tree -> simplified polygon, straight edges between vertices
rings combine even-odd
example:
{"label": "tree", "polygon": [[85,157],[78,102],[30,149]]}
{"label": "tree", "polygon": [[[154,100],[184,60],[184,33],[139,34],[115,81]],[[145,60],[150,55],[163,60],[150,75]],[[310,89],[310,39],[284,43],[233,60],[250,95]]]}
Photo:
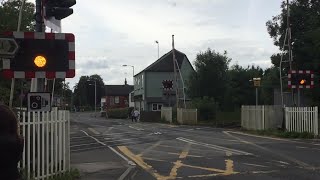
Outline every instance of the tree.
{"label": "tree", "polygon": [[95,74],[96,75],[86,76],[81,76],[78,83],[75,85],[74,96],[74,105],[79,106],[89,106],[94,107],[94,96],[95,92],[94,83],[96,80],[97,92],[97,98],[96,100],[97,104],[99,103],[101,98],[105,93],[103,80],[99,75]]}
{"label": "tree", "polygon": [[[292,0],[290,4],[290,25],[292,33],[292,49],[293,65],[293,69],[300,70],[313,70],[315,73],[315,83],[316,87],[319,83],[320,57],[320,0]],[[288,60],[288,46],[283,47],[284,38],[287,26],[287,14],[286,5],[284,1],[281,6],[282,10],[281,14],[274,17],[266,23],[269,35],[273,38],[275,45],[279,47],[279,50],[285,50],[284,59],[285,61]],[[319,104],[320,91],[319,93],[316,88],[309,91],[304,92],[314,101],[313,104]],[[279,64],[281,56],[280,53],[275,53],[271,58],[272,62],[275,67],[279,67]],[[283,63],[283,74],[286,74],[288,69],[288,63]]]}
{"label": "tree", "polygon": [[[19,14],[19,10],[21,5],[21,1],[19,0],[13,0],[9,1],[4,1],[0,3],[0,33],[7,31],[17,31],[18,18]],[[35,22],[33,18],[35,9],[34,3],[26,2],[25,3],[22,13],[21,25],[20,30],[23,31],[33,31],[34,29]],[[0,93],[1,99],[0,99],[3,103],[8,104],[9,102],[9,98],[11,86],[10,85],[11,80],[5,79],[0,75]],[[19,88],[15,88],[14,97],[19,97],[20,93],[20,89],[22,88],[21,84],[26,83],[24,82],[26,81],[21,79],[16,81],[16,87],[18,87]],[[15,98],[14,104],[17,105],[19,104],[19,99]],[[2,63],[0,60],[0,70],[2,70]]]}
{"label": "tree", "polygon": [[223,54],[213,51],[215,50],[208,49],[207,51],[197,54],[195,64],[195,72],[191,76],[189,80],[188,87],[189,85],[189,90],[188,94],[193,98],[201,98],[205,96],[210,98],[214,98],[218,103],[222,103],[227,87],[227,76],[228,66],[231,59],[227,57],[227,53],[226,50]]}
{"label": "tree", "polygon": [[[11,31],[17,31],[18,18],[19,14],[19,10],[21,6],[21,0],[13,0],[9,1],[3,1],[0,5],[0,18],[1,22],[0,27],[0,32]],[[34,4],[29,2],[25,2],[24,7],[22,12],[21,27],[20,31],[34,31],[35,24],[34,17],[35,8]]]}
{"label": "tree", "polygon": [[[315,71],[319,71],[320,49],[320,0],[293,0],[290,4],[290,24],[292,35],[293,68],[306,69],[310,69]],[[278,46],[280,50],[285,50],[287,55],[288,48],[286,45],[283,49],[283,44],[285,37],[287,25],[287,15],[286,4],[284,1],[281,6],[282,10],[281,14],[274,17],[266,23],[269,35],[274,39],[274,45]],[[273,64],[277,67],[279,67],[280,57],[281,57],[279,53],[275,53],[271,58]],[[286,55],[284,55],[284,60],[288,60]]]}

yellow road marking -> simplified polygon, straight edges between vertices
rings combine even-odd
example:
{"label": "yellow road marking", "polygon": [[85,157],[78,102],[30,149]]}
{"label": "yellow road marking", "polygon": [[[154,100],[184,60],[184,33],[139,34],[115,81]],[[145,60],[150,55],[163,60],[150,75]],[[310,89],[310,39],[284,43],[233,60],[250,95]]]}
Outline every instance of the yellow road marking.
{"label": "yellow road marking", "polygon": [[161,144],[161,141],[159,141],[156,143],[144,150],[143,150],[140,154],[136,155],[141,157],[142,155],[147,153],[153,149]]}
{"label": "yellow road marking", "polygon": [[147,157],[143,157],[144,160],[148,160],[162,162],[169,162],[169,161],[158,159],[151,158]]}
{"label": "yellow road marking", "polygon": [[118,149],[127,156],[131,159],[142,168],[154,176],[156,179],[161,180],[165,180],[167,179],[163,176],[162,176],[153,169],[153,167],[144,162],[144,161],[141,157],[137,156],[130,151],[126,146],[118,146]]}
{"label": "yellow road marking", "polygon": [[[181,160],[177,160],[174,164],[174,165],[171,170],[169,177],[175,179],[176,175],[177,177],[177,173],[178,169],[182,166],[182,164]],[[179,158],[180,159],[185,159],[188,155],[191,144],[189,142],[184,148],[184,150],[180,153]]]}
{"label": "yellow road marking", "polygon": [[101,133],[92,128],[88,128],[88,130],[90,130],[92,132],[97,135]]}

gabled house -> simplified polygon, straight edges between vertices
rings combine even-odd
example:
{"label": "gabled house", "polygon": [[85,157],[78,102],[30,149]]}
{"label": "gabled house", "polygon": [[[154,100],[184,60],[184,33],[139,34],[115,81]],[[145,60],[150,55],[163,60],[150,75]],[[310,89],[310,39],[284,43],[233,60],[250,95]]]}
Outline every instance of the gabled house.
{"label": "gabled house", "polygon": [[132,85],[128,85],[126,79],[124,85],[105,85],[105,97],[102,97],[101,100],[101,106],[104,108],[102,109],[108,108],[106,109],[118,108],[122,108],[129,107],[129,94],[133,91],[133,87]]}
{"label": "gabled house", "polygon": [[[163,106],[174,106],[176,101],[175,85],[173,82],[173,88],[169,90],[164,89],[163,85],[163,81],[174,81],[173,49],[171,50],[156,61],[134,76],[134,101],[135,107],[143,111],[160,111]],[[179,88],[183,87],[182,86],[182,82],[183,80],[185,85],[194,69],[190,62],[185,54],[175,49],[175,55],[181,74],[181,78],[179,72]]]}

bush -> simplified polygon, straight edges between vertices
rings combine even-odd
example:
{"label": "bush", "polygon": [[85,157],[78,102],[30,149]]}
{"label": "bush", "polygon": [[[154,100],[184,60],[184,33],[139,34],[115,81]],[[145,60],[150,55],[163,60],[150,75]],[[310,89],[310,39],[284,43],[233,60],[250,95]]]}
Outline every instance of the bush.
{"label": "bush", "polygon": [[218,107],[214,99],[206,96],[205,97],[193,99],[192,102],[193,107],[197,109],[199,113],[198,114],[199,120],[209,121],[210,120],[215,120],[217,112]]}
{"label": "bush", "polygon": [[108,118],[123,119],[129,118],[128,117],[129,108],[118,108],[116,109],[109,109],[107,110],[107,114]]}

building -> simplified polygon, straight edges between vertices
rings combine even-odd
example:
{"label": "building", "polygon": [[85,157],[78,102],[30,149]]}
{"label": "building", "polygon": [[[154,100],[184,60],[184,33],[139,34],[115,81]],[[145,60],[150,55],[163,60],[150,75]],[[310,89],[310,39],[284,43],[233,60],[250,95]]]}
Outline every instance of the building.
{"label": "building", "polygon": [[105,85],[105,96],[101,98],[101,105],[102,107],[110,109],[115,108],[122,108],[129,107],[129,94],[133,91],[133,87],[132,85],[128,85],[126,79],[124,85]]}
{"label": "building", "polygon": [[[174,79],[173,51],[171,50],[156,61],[134,76],[134,99],[135,107],[143,111],[160,111],[162,106],[174,106],[176,101],[175,85],[173,83],[173,88],[170,90],[165,90],[162,83],[166,80],[171,81],[175,80]],[[179,75],[179,87],[182,87],[182,82],[186,83],[191,74],[194,70],[190,62],[185,54],[175,49],[175,54],[181,73],[181,78]]]}

